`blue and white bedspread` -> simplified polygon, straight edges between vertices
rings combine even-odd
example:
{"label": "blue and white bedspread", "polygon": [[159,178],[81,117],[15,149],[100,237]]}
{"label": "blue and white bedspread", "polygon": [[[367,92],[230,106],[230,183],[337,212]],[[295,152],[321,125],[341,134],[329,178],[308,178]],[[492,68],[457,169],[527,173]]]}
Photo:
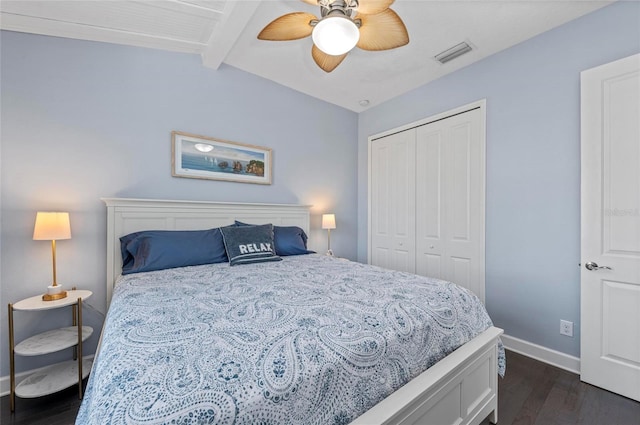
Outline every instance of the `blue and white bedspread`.
{"label": "blue and white bedspread", "polygon": [[[281,262],[235,266],[220,264],[180,268],[124,276],[116,288],[105,325],[102,343],[76,422],[80,424],[347,424],[442,358],[492,325],[484,307],[473,294],[453,284],[319,255],[285,257]],[[504,351],[500,350],[499,371],[504,372]]]}

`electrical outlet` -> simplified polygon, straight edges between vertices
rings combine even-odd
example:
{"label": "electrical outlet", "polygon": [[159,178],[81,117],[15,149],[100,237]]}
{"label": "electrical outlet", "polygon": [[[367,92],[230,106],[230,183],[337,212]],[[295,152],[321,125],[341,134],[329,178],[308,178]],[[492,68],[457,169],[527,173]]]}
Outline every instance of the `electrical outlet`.
{"label": "electrical outlet", "polygon": [[573,337],[573,322],[568,321],[564,320],[560,320],[560,334],[571,337]]}

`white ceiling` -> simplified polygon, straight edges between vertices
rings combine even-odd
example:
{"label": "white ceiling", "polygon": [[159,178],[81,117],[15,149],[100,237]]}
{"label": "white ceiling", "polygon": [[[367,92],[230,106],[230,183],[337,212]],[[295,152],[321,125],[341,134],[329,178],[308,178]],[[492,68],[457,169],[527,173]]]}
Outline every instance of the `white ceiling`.
{"label": "white ceiling", "polygon": [[[410,44],[390,51],[370,52],[354,49],[339,67],[331,73],[326,73],[316,66],[311,57],[311,38],[282,42],[261,41],[256,38],[261,29],[278,16],[295,11],[303,11],[319,15],[319,8],[300,1],[282,0],[126,0],[16,1],[4,0],[0,2],[0,29],[169,50],[202,55],[203,66],[217,69],[222,62],[315,97],[357,112],[364,110],[562,24],[613,2],[589,0],[439,0],[398,0],[391,6],[402,18],[409,32]],[[465,40],[474,47],[473,51],[444,65],[434,60],[433,56]],[[366,99],[369,105],[360,105]]]}

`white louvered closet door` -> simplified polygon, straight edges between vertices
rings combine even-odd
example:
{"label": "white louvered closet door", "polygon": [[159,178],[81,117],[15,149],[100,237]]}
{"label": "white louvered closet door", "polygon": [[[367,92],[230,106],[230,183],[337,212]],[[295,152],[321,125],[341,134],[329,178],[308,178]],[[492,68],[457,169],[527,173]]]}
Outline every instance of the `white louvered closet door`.
{"label": "white louvered closet door", "polygon": [[370,215],[370,264],[451,281],[472,290],[484,301],[484,271],[485,164],[484,111],[477,107],[470,110],[405,129],[371,141],[370,180],[371,184]]}
{"label": "white louvered closet door", "polygon": [[415,131],[402,132],[374,141],[371,146],[371,162],[375,171],[371,176],[372,183],[371,240],[371,262],[376,265],[395,270],[415,273]]}

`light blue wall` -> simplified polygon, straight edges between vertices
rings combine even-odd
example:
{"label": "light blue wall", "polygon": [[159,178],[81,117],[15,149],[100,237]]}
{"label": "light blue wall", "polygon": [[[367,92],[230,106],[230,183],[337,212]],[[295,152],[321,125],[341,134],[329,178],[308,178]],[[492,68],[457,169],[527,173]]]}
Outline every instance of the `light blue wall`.
{"label": "light blue wall", "polygon": [[[89,303],[100,311],[105,312],[106,250],[106,211],[100,197],[127,197],[314,204],[310,244],[318,250],[326,249],[326,235],[320,228],[320,214],[329,211],[337,213],[338,227],[332,234],[332,246],[338,255],[356,259],[357,142],[357,114],[225,65],[216,71],[202,67],[200,57],[154,50],[2,31],[1,36],[1,242],[2,246],[1,271],[1,376],[8,376],[7,303],[42,293],[51,280],[51,254],[49,242],[31,240],[35,215],[38,210],[70,210],[72,240],[58,242],[58,281],[95,292]],[[170,131],[178,130],[273,148],[274,158],[274,183],[270,186],[176,178],[171,177]],[[44,314],[15,313],[18,341],[39,330],[70,322],[70,311]],[[88,308],[84,317],[96,330],[87,352],[94,352],[102,317]],[[33,368],[60,358],[53,356],[45,358],[18,359],[18,371]]]}
{"label": "light blue wall", "polygon": [[[621,1],[358,115],[224,65],[217,72],[203,67],[197,56],[0,31],[0,169],[0,242],[1,250],[0,295],[3,304],[40,293],[50,280],[50,244],[31,240],[36,210],[70,210],[73,240],[58,243],[58,281],[95,291],[90,303],[100,312],[105,310],[105,209],[99,197],[135,197],[314,204],[312,245],[323,250],[326,237],[319,228],[319,213],[336,211],[339,229],[333,232],[332,245],[340,256],[356,258],[366,262],[367,190],[367,136],[483,98],[487,98],[487,306],[495,322],[509,334],[573,355],[579,355],[579,339],[558,336],[559,318],[579,322],[579,71],[640,51],[640,4]],[[274,148],[274,185],[268,186],[172,178],[170,174],[170,130],[179,130]],[[17,313],[17,340],[58,323],[68,323],[70,312],[43,314]],[[1,309],[0,377],[8,375],[6,307]],[[19,359],[18,370],[26,370],[61,358],[55,355],[47,358]],[[98,330],[102,320],[99,313],[88,308],[84,318]],[[88,351],[94,351],[97,336],[93,336]]]}
{"label": "light blue wall", "polygon": [[[507,334],[579,357],[580,309],[579,267],[580,255],[580,71],[640,52],[640,2],[620,2],[557,28],[378,106],[359,115],[358,259],[367,261],[367,137],[483,98],[487,99],[486,290],[487,308],[496,325],[504,328]],[[560,318],[576,322],[576,337],[570,338],[559,335]]]}

